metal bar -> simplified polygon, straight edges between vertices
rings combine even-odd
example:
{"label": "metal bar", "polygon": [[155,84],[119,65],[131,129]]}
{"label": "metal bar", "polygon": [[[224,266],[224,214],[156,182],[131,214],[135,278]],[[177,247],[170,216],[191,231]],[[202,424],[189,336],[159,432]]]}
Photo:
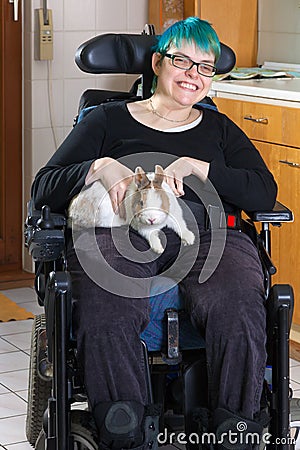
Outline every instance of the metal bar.
{"label": "metal bar", "polygon": [[57,352],[56,377],[57,382],[56,385],[56,403],[57,407],[56,414],[57,449],[57,450],[62,449],[69,450],[68,425],[68,416],[67,412],[68,406],[67,372],[67,346],[66,339],[67,341],[66,332],[66,294],[60,291],[56,301],[55,336]]}
{"label": "metal bar", "polygon": [[285,164],[291,167],[298,168],[300,168],[300,164],[298,163],[286,160],[279,160],[279,163]]}
{"label": "metal bar", "polygon": [[289,331],[290,309],[288,304],[283,304],[279,307],[278,314],[278,324],[279,328],[278,333],[278,348],[280,365],[278,363],[278,404],[279,438],[282,438],[278,448],[281,450],[289,450],[290,446],[289,441],[290,436],[289,419],[290,410],[289,405]]}
{"label": "metal bar", "polygon": [[153,397],[152,384],[150,370],[149,368],[148,351],[146,343],[142,340],[141,341],[143,354],[144,360],[146,380],[148,395],[148,403],[151,404],[153,403]]}
{"label": "metal bar", "polygon": [[255,123],[268,124],[268,118],[264,117],[256,118],[252,117],[252,115],[248,115],[244,116],[244,119],[247,120],[255,122]]}
{"label": "metal bar", "polygon": [[49,23],[48,11],[47,4],[47,0],[43,0],[43,15],[44,25],[48,25]]}
{"label": "metal bar", "polygon": [[263,224],[262,222],[262,226],[260,235],[264,243],[264,245],[265,249],[269,256],[271,256],[271,238],[270,227],[268,222],[264,222]]}
{"label": "metal bar", "polygon": [[47,434],[45,442],[45,449],[48,450],[56,450],[55,426],[55,420],[56,402],[54,398],[53,397],[48,400],[48,423]]}

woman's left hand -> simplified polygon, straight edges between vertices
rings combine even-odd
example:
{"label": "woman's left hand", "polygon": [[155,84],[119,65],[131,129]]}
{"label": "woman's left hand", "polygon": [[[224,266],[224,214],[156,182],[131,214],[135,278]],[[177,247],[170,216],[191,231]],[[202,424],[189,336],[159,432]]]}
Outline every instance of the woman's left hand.
{"label": "woman's left hand", "polygon": [[181,157],[176,160],[172,163],[164,170],[165,176],[165,180],[171,188],[177,197],[184,195],[183,184],[183,178],[193,174],[193,175],[197,176],[201,181],[206,181],[208,175],[210,163],[192,158],[188,157]]}

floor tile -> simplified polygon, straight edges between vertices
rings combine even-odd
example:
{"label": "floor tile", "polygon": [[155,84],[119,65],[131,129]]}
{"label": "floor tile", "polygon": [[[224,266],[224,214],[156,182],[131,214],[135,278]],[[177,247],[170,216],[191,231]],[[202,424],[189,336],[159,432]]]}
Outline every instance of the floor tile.
{"label": "floor tile", "polygon": [[27,406],[26,401],[13,393],[7,393],[9,394],[4,394],[0,396],[0,417],[3,418],[25,414],[26,414]]}
{"label": "floor tile", "polygon": [[294,381],[297,381],[297,379],[300,383],[300,366],[292,366],[290,369],[290,379]]}
{"label": "floor tile", "polygon": [[28,389],[20,391],[18,391],[16,392],[16,396],[17,395],[27,402],[28,402]]}
{"label": "floor tile", "polygon": [[[0,385],[0,395],[9,393],[10,392],[6,387],[1,384]],[[1,378],[0,381],[1,383]]]}
{"label": "floor tile", "polygon": [[12,345],[4,339],[2,338],[0,338],[0,354],[5,353],[16,351],[18,351],[18,349],[14,348],[16,347]]}
{"label": "floor tile", "polygon": [[5,447],[8,450],[33,450],[33,447],[27,442],[22,442],[24,443],[11,444]]}
{"label": "floor tile", "polygon": [[17,321],[13,321],[2,323],[0,323],[0,336],[4,336],[8,334],[17,333],[27,332],[32,330],[32,326],[33,322],[30,318],[30,320]]}
{"label": "floor tile", "polygon": [[3,340],[22,350],[26,350],[30,349],[31,342],[31,338],[32,334],[31,331],[27,331],[27,332],[15,334],[8,334],[1,338]]}
{"label": "floor tile", "polygon": [[1,293],[2,293],[10,299],[16,303],[32,302],[32,301],[36,300],[36,294],[33,288],[27,287],[24,288],[19,288],[8,290],[2,290]]}
{"label": "floor tile", "polygon": [[19,306],[26,309],[28,311],[35,315],[38,315],[44,313],[44,308],[40,306],[39,305],[37,301],[30,301],[32,302],[24,303],[20,303]]}
{"label": "floor tile", "polygon": [[290,380],[290,387],[292,388],[293,392],[293,397],[300,397],[300,381],[299,379],[299,383],[292,380]]}
{"label": "floor tile", "polygon": [[29,355],[28,355],[21,351],[20,351],[15,352],[2,354],[0,354],[0,374],[3,372],[7,372],[24,369],[28,369],[29,367]]}
{"label": "floor tile", "polygon": [[15,392],[24,390],[28,388],[28,369],[23,369],[25,370],[14,371],[2,373],[0,373],[0,383],[7,388]]}
{"label": "floor tile", "polygon": [[300,362],[295,360],[291,358],[290,359],[290,367],[300,366]]}
{"label": "floor tile", "polygon": [[25,422],[27,416],[23,415],[18,416],[0,419],[0,439],[1,444],[7,447],[7,444],[14,444],[24,442],[26,442],[25,429]]}

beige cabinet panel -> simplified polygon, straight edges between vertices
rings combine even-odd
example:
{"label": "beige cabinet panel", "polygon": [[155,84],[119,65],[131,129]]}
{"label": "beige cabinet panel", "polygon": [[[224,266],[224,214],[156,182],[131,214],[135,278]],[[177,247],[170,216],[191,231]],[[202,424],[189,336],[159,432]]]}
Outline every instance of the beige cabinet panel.
{"label": "beige cabinet panel", "polygon": [[272,260],[279,270],[273,279],[274,283],[287,283],[293,286],[295,297],[294,322],[300,324],[300,277],[299,273],[300,263],[300,254],[299,250],[300,244],[300,149],[293,148],[253,141],[254,145],[257,147],[277,181],[278,187],[278,200],[289,207],[293,211],[294,217],[294,222],[283,224],[279,230],[272,226]]}
{"label": "beige cabinet panel", "polygon": [[[271,226],[272,230],[272,259],[277,269],[277,273],[273,278],[273,283],[289,284],[293,286],[295,297],[294,323],[300,324],[300,277],[299,273],[300,265],[300,146],[300,132],[299,128],[300,118],[300,109],[270,105],[229,99],[215,98],[214,100],[220,111],[229,116],[236,124],[242,128],[251,139],[271,171],[278,185],[278,200],[292,210],[294,215],[294,222],[282,224],[280,228]],[[246,115],[251,115],[253,119],[263,119],[256,122],[252,120],[245,119]]]}
{"label": "beige cabinet panel", "polygon": [[299,130],[300,118],[300,110],[295,108],[272,105],[243,101],[220,98],[215,98],[214,100],[220,111],[226,114],[239,126],[243,129],[249,138],[265,142],[275,143],[295,147],[300,147],[300,134]]}

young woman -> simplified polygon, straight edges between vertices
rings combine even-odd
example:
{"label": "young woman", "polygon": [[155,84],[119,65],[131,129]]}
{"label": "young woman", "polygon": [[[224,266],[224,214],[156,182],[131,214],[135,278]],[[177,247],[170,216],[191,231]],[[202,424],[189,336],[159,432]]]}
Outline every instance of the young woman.
{"label": "young woman", "polygon": [[[236,226],[228,231],[219,263],[206,281],[199,283],[199,277],[209,251],[212,233],[205,225],[205,205],[220,206],[238,220],[241,209],[248,210],[272,209],[277,191],[274,180],[254,146],[241,130],[222,113],[196,106],[209,92],[220,50],[219,40],[213,28],[205,21],[193,17],[173,24],[159,39],[151,61],[154,74],[153,94],[148,100],[113,102],[99,106],[76,126],[47,164],[38,173],[31,190],[37,209],[47,203],[54,212],[65,212],[71,199],[85,186],[99,179],[109,192],[114,210],[122,214],[121,206],[127,186],[131,182],[135,166],[142,165],[145,170],[153,170],[154,164],[163,164],[166,180],[177,196],[195,206],[196,221],[199,225],[196,255],[192,263],[179,278],[193,324],[205,336],[209,385],[208,429],[212,431],[232,429],[232,420],[244,421],[249,430],[260,430],[258,420],[266,360],[265,341],[265,316],[263,275],[256,249],[249,238]],[[68,250],[68,266],[73,282],[73,296],[75,300],[74,324],[77,337],[78,359],[84,370],[85,384],[99,433],[100,448],[146,448],[145,416],[156,414],[147,403],[147,393],[140,335],[149,321],[149,288],[151,279],[173,265],[179,251],[180,239],[171,229],[165,229],[166,243],[164,254],[141,261],[126,255],[126,231],[122,227],[114,234],[109,228],[96,228],[93,241],[85,240],[85,231],[76,242],[70,238]],[[149,244],[132,228],[129,233],[132,244],[141,254],[149,249]],[[184,249],[186,258],[192,250],[192,246]],[[107,265],[113,269],[114,276],[110,277]],[[98,258],[99,250],[104,258]]]}

